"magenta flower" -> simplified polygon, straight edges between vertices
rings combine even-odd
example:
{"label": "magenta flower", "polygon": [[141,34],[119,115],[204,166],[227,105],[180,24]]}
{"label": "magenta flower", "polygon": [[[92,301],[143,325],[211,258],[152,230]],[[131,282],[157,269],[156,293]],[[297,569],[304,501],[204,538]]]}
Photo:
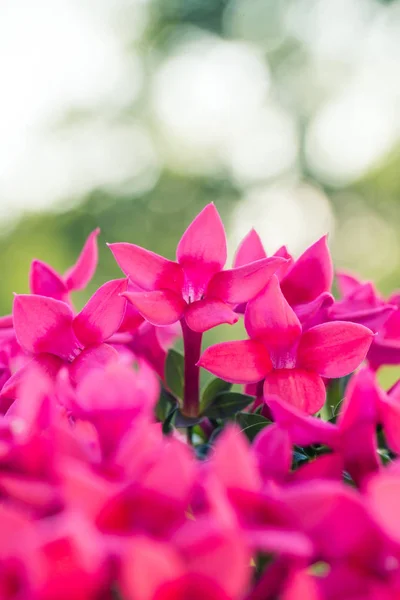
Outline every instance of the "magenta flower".
{"label": "magenta flower", "polygon": [[83,289],[91,279],[97,266],[98,257],[97,238],[101,230],[97,228],[89,235],[77,260],[73,266],[69,268],[63,276],[59,275],[53,268],[46,263],[39,260],[33,260],[30,268],[29,280],[31,293],[50,297],[59,300],[67,301],[69,297],[70,292]]}
{"label": "magenta flower", "polygon": [[318,325],[304,332],[298,318],[281,291],[277,277],[273,276],[263,292],[248,304],[245,315],[245,326],[250,339],[242,341],[220,343],[207,349],[200,358],[199,365],[221,378],[234,383],[254,383],[264,379],[264,395],[277,395],[286,401],[308,413],[315,413],[323,406],[325,399],[325,386],[322,378],[338,378],[351,373],[365,358],[374,334],[362,325],[344,322],[335,322]]}
{"label": "magenta flower", "polygon": [[[278,257],[284,257],[289,261],[280,267],[276,273],[281,285],[281,289],[286,299],[297,315],[301,322],[303,327],[313,322],[320,322],[320,313],[324,314],[326,308],[333,303],[333,297],[330,293],[333,279],[333,270],[332,261],[327,243],[327,235],[323,237],[313,244],[296,260],[288,253],[286,246],[281,247],[273,256]],[[235,257],[234,266],[241,266],[253,261],[267,257],[261,240],[253,228],[240,244]],[[245,305],[237,308],[238,312],[244,312]]]}
{"label": "magenta flower", "polygon": [[[323,444],[333,449],[333,454],[322,456],[300,468],[295,474],[295,480],[315,478],[332,478],[341,479],[343,470],[348,471],[357,485],[380,468],[377,451],[376,427],[381,422],[390,445],[393,439],[399,439],[400,427],[400,407],[398,411],[398,418],[391,419],[393,413],[388,409],[386,402],[393,404],[380,389],[371,369],[365,368],[353,375],[346,390],[346,395],[340,409],[336,425],[308,415],[307,415],[276,397],[266,397],[265,401],[269,408],[277,425],[288,434],[292,444],[300,446],[307,446],[315,444]],[[400,449],[398,442],[395,449]]]}
{"label": "magenta flower", "polygon": [[[334,303],[334,304],[329,310],[329,320],[345,320],[359,323],[365,325],[375,332],[379,332],[396,309],[397,303],[395,297],[391,298],[386,302],[378,292],[375,287],[371,282],[367,282],[363,283],[351,275],[339,270],[336,274],[336,278],[342,298]],[[377,342],[377,337],[373,342]]]}
{"label": "magenta flower", "polygon": [[[120,294],[127,288],[127,279],[109,281],[99,288],[89,300],[80,313],[75,316],[67,303],[49,297],[31,294],[15,296],[13,308],[13,319],[16,338],[22,348],[33,357],[33,363],[42,367],[49,374],[54,377],[64,363],[68,364],[71,376],[74,381],[90,368],[104,364],[115,357],[116,351],[110,346],[104,343],[117,331],[124,316],[126,301]],[[16,372],[7,382],[1,391],[0,398],[14,399],[19,385],[31,363]]]}
{"label": "magenta flower", "polygon": [[223,270],[227,256],[226,237],[224,228],[214,204],[209,204],[198,215],[184,233],[177,247],[177,262],[170,261],[150,251],[133,244],[125,243],[110,244],[110,248],[121,269],[142,291],[125,293],[126,297],[150,323],[161,326],[174,323],[184,318],[190,329],[197,332],[203,332],[222,323],[234,324],[239,318],[233,309],[235,305],[250,300],[262,289],[275,271],[285,263],[284,259],[278,257],[258,260],[247,265],[229,270]]}

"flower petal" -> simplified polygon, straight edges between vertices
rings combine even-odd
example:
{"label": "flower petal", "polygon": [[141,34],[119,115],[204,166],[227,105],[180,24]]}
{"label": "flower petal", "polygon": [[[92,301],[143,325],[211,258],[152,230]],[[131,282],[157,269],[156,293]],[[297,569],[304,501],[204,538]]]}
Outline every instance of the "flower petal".
{"label": "flower petal", "polygon": [[164,326],[177,322],[181,317],[184,311],[186,304],[180,296],[169,290],[159,290],[150,292],[127,292],[123,294],[127,300],[133,304],[144,318],[153,325]]}
{"label": "flower petal", "polygon": [[362,284],[360,280],[351,274],[341,270],[337,270],[335,273],[336,282],[339,289],[340,295],[341,297],[345,297],[351,294]]}
{"label": "flower petal", "polygon": [[335,378],[344,376],[354,371],[365,358],[374,336],[372,331],[361,325],[355,323],[336,321],[315,326],[307,331],[302,335],[298,349],[297,362],[299,367],[319,373],[322,377]]}
{"label": "flower petal", "polygon": [[218,325],[227,323],[232,325],[238,321],[239,317],[230,307],[230,306],[219,300],[208,299],[195,302],[187,306],[185,313],[185,318],[188,325],[193,331],[200,332],[204,332]]}
{"label": "flower petal", "polygon": [[276,275],[272,277],[262,293],[248,303],[245,315],[245,326],[250,338],[261,340],[267,348],[275,367],[280,368],[287,366],[292,367],[295,363],[293,348],[300,336],[302,331],[301,325],[299,320],[282,293]]}
{"label": "flower petal", "polygon": [[9,329],[13,327],[13,320],[12,315],[6,315],[1,317],[0,318],[0,329]]}
{"label": "flower petal", "polygon": [[69,291],[75,291],[83,289],[94,275],[98,260],[98,255],[97,238],[100,233],[100,229],[98,227],[89,235],[79,256],[75,264],[67,270],[64,276],[65,283]]}
{"label": "flower petal", "polygon": [[80,355],[69,365],[69,374],[72,382],[75,384],[81,381],[95,369],[99,369],[107,365],[112,362],[119,362],[119,354],[114,348],[107,344],[101,344],[97,346],[91,346],[82,351]]}
{"label": "flower petal", "polygon": [[224,342],[207,348],[197,364],[217,376],[234,383],[252,383],[260,381],[271,370],[272,366],[269,356],[265,348],[261,343],[251,340],[242,340],[244,341]]}
{"label": "flower petal", "polygon": [[39,260],[34,260],[31,264],[30,272],[29,276],[30,288],[31,293],[49,297],[59,300],[65,300],[68,293],[67,287],[60,275],[47,264]]}
{"label": "flower petal", "polygon": [[324,479],[341,481],[343,477],[344,463],[343,459],[340,453],[334,451],[333,453],[320,455],[315,459],[308,462],[302,463],[298,469],[292,473],[291,481],[299,482],[301,481],[308,482],[313,479]]}
{"label": "flower petal", "polygon": [[382,395],[378,406],[379,412],[379,420],[382,425],[387,443],[390,449],[395,453],[400,454],[400,403],[398,400],[386,395]]}
{"label": "flower petal", "polygon": [[335,449],[339,439],[339,430],[335,425],[321,419],[310,416],[277,396],[266,396],[264,400],[272,413],[274,420],[280,427],[288,432],[291,439],[292,444],[300,446],[306,446],[314,444],[324,444]]}
{"label": "flower petal", "polygon": [[337,425],[342,432],[348,430],[350,434],[354,427],[362,423],[367,423],[372,424],[375,428],[378,423],[378,412],[381,400],[385,396],[377,383],[374,372],[367,368],[363,368],[352,376],[346,390],[345,398],[341,406],[339,416],[337,420]]}
{"label": "flower petal", "polygon": [[312,301],[323,292],[330,291],[332,285],[333,275],[333,268],[330,253],[327,244],[327,235],[323,237],[307,249],[295,262],[292,267],[281,282],[282,290],[286,298],[291,305],[301,304]]}
{"label": "flower petal", "polygon": [[69,306],[64,302],[43,296],[33,295],[15,295],[13,307],[13,319],[16,337],[20,345],[27,351],[35,354],[42,353],[50,353],[67,360],[73,358],[79,348],[79,343],[74,334],[72,325],[73,314]]}
{"label": "flower petal", "polygon": [[73,327],[75,334],[81,343],[85,346],[99,344],[105,341],[118,330],[124,316],[125,311],[126,301],[121,295],[127,288],[127,279],[119,279],[107,282],[98,289],[89,300],[82,310],[75,318],[73,322]]}
{"label": "flower petal", "polygon": [[328,292],[323,292],[313,301],[302,304],[296,305],[294,310],[301,323],[304,331],[314,325],[319,324],[328,320],[327,314],[328,310],[334,302],[334,297]]}
{"label": "flower petal", "polygon": [[379,524],[391,539],[395,540],[397,547],[400,542],[400,513],[399,509],[400,497],[400,476],[396,473],[387,472],[371,478],[367,485],[367,496],[369,500],[369,504]]}
{"label": "flower petal", "polygon": [[261,482],[257,466],[256,458],[251,451],[247,439],[237,426],[228,425],[217,439],[212,457],[209,466],[212,473],[215,474],[219,482],[226,488],[242,489],[256,491],[260,488]]}
{"label": "flower petal", "polygon": [[285,263],[285,259],[272,257],[253,262],[249,264],[234,269],[221,271],[215,274],[208,285],[207,292],[207,297],[219,298],[221,300],[234,304],[238,304],[248,301],[253,298],[263,289],[278,268]]}
{"label": "flower petal", "polygon": [[253,443],[252,449],[257,459],[259,471],[264,481],[272,479],[283,482],[288,475],[292,462],[292,444],[290,436],[287,430],[275,423],[263,429],[256,437]]}
{"label": "flower petal", "polygon": [[115,243],[108,245],[116,261],[123,272],[137,285],[144,290],[151,291],[159,289],[167,289],[180,293],[183,285],[183,271],[181,266],[155,253],[133,244],[127,243]]}
{"label": "flower petal", "polygon": [[233,265],[236,268],[267,257],[267,256],[260,238],[254,228],[252,228],[239,245],[234,258]]}
{"label": "flower petal", "polygon": [[286,402],[308,414],[313,414],[322,408],[325,401],[326,395],[324,383],[320,376],[315,373],[299,369],[279,369],[273,371],[267,375],[264,384],[264,396],[275,395]]}
{"label": "flower petal", "polygon": [[50,378],[55,379],[57,374],[63,365],[63,361],[59,358],[50,354],[39,354],[26,363],[9,378],[3,387],[0,392],[0,411],[5,412],[13,401],[18,397],[20,389],[23,385],[29,372],[33,369],[40,369],[46,373]]}
{"label": "flower petal", "polygon": [[226,236],[224,227],[218,212],[214,204],[210,203],[201,211],[188,227],[184,233],[177,247],[177,261],[183,266],[202,263],[212,267],[213,272],[217,272],[223,268],[227,259]]}
{"label": "flower petal", "polygon": [[[396,311],[396,307],[389,304],[382,305],[375,308],[357,310],[356,308],[352,308],[347,301],[335,303],[329,310],[329,320],[338,320],[354,322],[366,326],[374,332],[379,332],[392,314]],[[347,306],[343,306],[343,302],[346,302]]]}

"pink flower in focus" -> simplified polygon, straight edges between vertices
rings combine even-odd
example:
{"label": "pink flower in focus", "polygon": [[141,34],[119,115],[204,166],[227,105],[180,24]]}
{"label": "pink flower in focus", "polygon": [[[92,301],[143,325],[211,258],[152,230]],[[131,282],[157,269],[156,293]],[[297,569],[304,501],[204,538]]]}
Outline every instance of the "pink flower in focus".
{"label": "pink flower in focus", "polygon": [[276,395],[293,405],[310,414],[317,412],[325,403],[325,386],[322,378],[335,378],[344,376],[354,371],[364,359],[370,346],[373,336],[372,331],[361,325],[344,322],[325,323],[311,328],[304,332],[298,318],[281,291],[277,277],[273,276],[262,293],[248,303],[245,315],[245,326],[250,339],[242,341],[220,343],[207,349],[200,358],[199,365],[225,380],[236,383],[255,383],[264,379],[264,395]]}
{"label": "pink flower in focus", "polygon": [[126,298],[138,309],[142,316],[152,324],[160,326],[172,324],[184,317],[188,326],[194,331],[203,332],[222,323],[234,324],[238,319],[233,306],[253,298],[265,285],[273,273],[286,262],[281,258],[261,259],[244,266],[223,271],[227,256],[225,230],[214,204],[209,204],[198,215],[184,233],[177,247],[177,262],[170,261],[150,251],[133,244],[125,243],[110,244],[110,248],[121,269],[142,291],[125,293]]}
{"label": "pink flower in focus", "polygon": [[[295,261],[284,246],[273,255],[287,258],[288,262],[281,267],[276,273],[281,285],[282,291],[286,299],[297,315],[303,327],[309,327],[314,320],[316,325],[320,321],[327,308],[333,303],[334,299],[330,292],[332,287],[333,271],[332,261],[327,243],[327,235],[323,237],[313,244]],[[237,251],[234,262],[235,267],[245,265],[253,261],[262,259],[267,256],[261,241],[256,232],[253,228],[241,243]],[[237,308],[238,312],[244,312],[245,304]]]}

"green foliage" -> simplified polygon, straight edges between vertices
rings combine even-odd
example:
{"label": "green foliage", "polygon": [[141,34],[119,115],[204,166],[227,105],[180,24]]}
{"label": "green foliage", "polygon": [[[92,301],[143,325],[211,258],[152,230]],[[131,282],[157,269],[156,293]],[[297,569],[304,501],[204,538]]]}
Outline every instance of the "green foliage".
{"label": "green foliage", "polygon": [[165,368],[165,377],[167,385],[170,390],[175,396],[178,399],[182,400],[184,393],[184,356],[174,349],[170,349],[167,356]]}
{"label": "green foliage", "polygon": [[250,403],[254,401],[254,397],[234,392],[225,392],[217,394],[203,413],[203,415],[213,419],[224,419],[232,416],[246,408]]}
{"label": "green foliage", "polygon": [[223,380],[219,378],[213,378],[208,384],[203,391],[200,406],[200,412],[205,413],[207,409],[217,395],[223,392],[226,392],[230,390],[232,386],[232,384]]}
{"label": "green foliage", "polygon": [[252,441],[260,431],[270,423],[270,421],[261,415],[256,413],[239,412],[235,416],[235,420],[249,440]]}

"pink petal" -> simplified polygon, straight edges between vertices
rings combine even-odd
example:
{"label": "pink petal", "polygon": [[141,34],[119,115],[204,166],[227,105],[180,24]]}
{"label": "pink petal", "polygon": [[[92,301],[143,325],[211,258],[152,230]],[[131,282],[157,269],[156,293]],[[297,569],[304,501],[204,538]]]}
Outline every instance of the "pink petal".
{"label": "pink petal", "polygon": [[372,369],[376,370],[383,365],[400,365],[400,341],[385,340],[378,334],[371,345],[367,357],[369,365]]}
{"label": "pink petal", "polygon": [[267,396],[264,401],[270,409],[276,423],[283,429],[287,431],[291,439],[292,444],[300,446],[306,446],[314,444],[324,444],[332,448],[337,446],[339,439],[339,432],[337,427],[333,424],[305,414],[299,409],[275,396]]}
{"label": "pink petal", "polygon": [[289,433],[284,429],[275,423],[265,428],[255,437],[252,448],[258,462],[259,471],[264,481],[271,479],[282,481],[288,476],[292,462],[292,445]]}
{"label": "pink petal", "polygon": [[165,326],[179,321],[185,309],[186,304],[183,299],[174,292],[167,290],[159,290],[150,292],[127,292],[122,295],[130,302],[149,323],[159,326]]}
{"label": "pink petal", "polygon": [[185,557],[188,570],[197,573],[202,574],[218,584],[224,589],[230,598],[235,599],[244,598],[245,591],[250,583],[251,572],[250,567],[250,550],[245,544],[240,532],[234,528],[226,529],[206,517],[199,522],[187,520],[184,526],[179,529],[175,537],[174,541]]}
{"label": "pink petal", "polygon": [[364,326],[353,323],[337,321],[318,325],[310,329],[303,334],[300,341],[297,358],[299,367],[314,371],[327,378],[336,378],[344,376],[355,370],[365,358],[371,344],[374,334]]}
{"label": "pink petal", "polygon": [[382,425],[387,443],[390,449],[397,454],[400,454],[400,401],[389,396],[383,395],[380,400],[379,405],[379,420]]}
{"label": "pink petal", "polygon": [[305,304],[297,304],[294,310],[304,329],[328,320],[328,310],[334,302],[334,297],[328,292],[323,292],[314,300]]}
{"label": "pink petal", "polygon": [[284,259],[272,257],[260,260],[234,269],[222,271],[213,276],[209,284],[207,290],[207,297],[219,298],[219,299],[232,304],[239,304],[248,301],[258,294],[265,286],[271,277],[284,262]]}
{"label": "pink petal", "polygon": [[364,368],[353,375],[346,389],[345,398],[341,406],[339,416],[337,420],[337,424],[342,433],[347,429],[350,433],[354,427],[362,423],[367,423],[371,424],[375,427],[378,423],[378,411],[383,394],[376,380],[374,373],[369,368]]}
{"label": "pink petal", "polygon": [[63,361],[59,358],[50,354],[39,354],[14,373],[8,380],[1,390],[0,395],[0,408],[3,412],[11,405],[10,400],[15,400],[19,395],[20,390],[23,385],[26,378],[31,370],[39,368],[45,372],[50,378],[55,379],[59,371],[63,365]]}
{"label": "pink petal", "polygon": [[249,233],[245,237],[240,244],[235,255],[233,266],[236,268],[267,257],[267,256],[260,238],[255,229],[251,229]]}
{"label": "pink petal", "polygon": [[277,277],[273,275],[262,293],[248,303],[245,315],[245,326],[250,338],[261,340],[266,346],[271,356],[272,361],[275,367],[295,366],[295,357],[293,351],[294,345],[300,337],[302,329],[298,318],[282,294]]}
{"label": "pink petal", "polygon": [[361,310],[356,310],[348,306],[344,306],[340,303],[336,303],[329,309],[329,320],[341,320],[355,322],[365,326],[372,330],[374,332],[381,330],[383,326],[396,309],[395,307],[388,304],[369,309]]}
{"label": "pink petal", "polygon": [[281,282],[282,290],[286,298],[291,305],[301,304],[312,301],[323,292],[329,292],[332,286],[333,274],[333,268],[330,253],[327,244],[327,235],[323,237],[307,249],[295,262],[293,266]]}
{"label": "pink petal", "polygon": [[155,596],[152,596],[151,600],[205,600],[231,600],[233,597],[227,595],[223,588],[209,577],[196,573],[189,572],[178,579],[166,583],[160,587]]}
{"label": "pink petal", "polygon": [[108,245],[122,271],[129,277],[132,282],[144,290],[149,291],[164,289],[172,290],[180,295],[183,284],[183,271],[180,265],[161,256],[134,244],[126,243],[116,243]]}
{"label": "pink petal", "polygon": [[247,440],[238,428],[233,426],[227,426],[218,438],[215,445],[215,449],[210,463],[210,467],[217,478],[226,488],[236,488],[255,491],[259,489],[261,483],[257,468],[257,463],[255,457],[250,450],[250,446]]}
{"label": "pink petal", "polygon": [[74,318],[73,327],[75,334],[82,344],[86,346],[102,343],[118,330],[124,316],[125,311],[126,301],[121,295],[127,288],[127,279],[119,279],[117,280],[112,280],[102,285],[92,296],[79,314]]}
{"label": "pink petal", "polygon": [[74,334],[72,326],[73,314],[69,306],[64,302],[43,296],[35,295],[15,295],[13,307],[13,317],[15,332],[18,342],[26,351],[37,354],[42,353],[49,353],[68,360],[74,357],[79,349],[79,344]]}
{"label": "pink petal", "polygon": [[0,317],[0,330],[3,329],[8,329],[13,327],[13,320],[12,315],[7,315]]}
{"label": "pink petal", "polygon": [[159,386],[154,372],[149,368],[144,366],[138,370],[133,369],[129,366],[111,359],[104,365],[100,363],[94,377],[90,374],[78,383],[77,394],[81,408],[87,412],[93,412],[105,410],[145,409],[151,412],[159,397]]}
{"label": "pink petal", "polygon": [[322,560],[348,560],[355,559],[364,561],[369,557],[374,557],[379,546],[381,535],[360,494],[348,486],[344,486],[341,482],[314,480],[311,485],[307,482],[285,489],[284,499],[300,521],[303,532],[309,535],[316,546],[316,551]]}
{"label": "pink petal", "polygon": [[330,454],[325,454],[301,465],[297,470],[292,473],[292,481],[298,482],[303,481],[309,481],[315,479],[326,479],[340,481],[342,480],[344,467],[344,462],[340,453],[334,453]]}
{"label": "pink petal", "polygon": [[143,317],[140,314],[136,307],[135,307],[129,302],[127,302],[124,316],[120,326],[118,332],[122,334],[126,333],[130,334],[136,331],[139,327],[144,321]]}
{"label": "pink petal", "polygon": [[72,267],[68,269],[64,276],[64,280],[68,290],[73,291],[80,290],[84,288],[93,276],[98,262],[98,255],[97,238],[100,233],[100,229],[98,227],[89,235],[79,256],[76,262]]}
{"label": "pink petal", "polygon": [[65,300],[68,293],[68,290],[61,276],[47,264],[39,260],[32,261],[29,278],[30,282],[30,293],[51,297],[58,300]]}
{"label": "pink petal", "polygon": [[343,458],[345,467],[358,487],[362,485],[364,479],[380,469],[380,461],[377,452],[376,425],[371,423],[362,422],[359,424],[355,424],[352,428],[341,433],[341,454]]}
{"label": "pink petal", "polygon": [[251,340],[242,340],[244,341],[225,342],[217,344],[206,349],[197,364],[215,375],[233,383],[254,383],[260,381],[271,370],[272,366],[269,356],[265,348],[261,343]]}
{"label": "pink petal", "polygon": [[[144,536],[137,536],[130,543],[122,557],[121,564],[121,585],[123,596],[137,600],[154,600],[157,596],[162,599],[163,595],[158,593],[162,587],[169,582],[173,582],[184,573],[184,566],[179,556],[170,545],[156,541]],[[173,595],[165,595],[165,600],[175,599]]]}
{"label": "pink petal", "polygon": [[119,359],[119,355],[117,351],[107,344],[101,344],[97,346],[92,346],[82,351],[80,355],[73,361],[69,367],[69,372],[72,382],[76,384],[93,371],[93,369],[99,369],[107,365],[111,362],[117,362]]}
{"label": "pink petal", "polygon": [[281,597],[281,600],[324,600],[324,597],[318,586],[317,581],[306,571],[296,571],[286,584]]}
{"label": "pink petal", "polygon": [[367,487],[367,492],[370,505],[375,517],[380,525],[390,538],[394,540],[398,546],[400,542],[400,513],[399,509],[400,499],[400,478],[397,474],[385,473],[375,477],[370,481]]}
{"label": "pink petal", "polygon": [[226,323],[231,324],[235,324],[239,318],[237,314],[225,303],[219,300],[208,299],[195,302],[188,305],[185,311],[185,318],[188,325],[193,331],[200,332],[204,332],[218,325]]}
{"label": "pink petal", "polygon": [[341,270],[336,270],[335,275],[337,284],[341,297],[345,297],[353,293],[362,283],[360,280],[351,274]]}
{"label": "pink petal", "polygon": [[177,247],[177,261],[183,266],[202,263],[211,267],[212,271],[216,272],[220,270],[224,267],[227,258],[226,237],[224,227],[218,212],[214,204],[210,203],[200,212],[185,231]]}
{"label": "pink petal", "polygon": [[308,414],[314,414],[322,408],[326,397],[325,386],[320,376],[315,373],[295,368],[297,369],[281,369],[275,370],[267,375],[264,384],[264,396],[276,395],[286,402]]}
{"label": "pink petal", "polygon": [[[309,537],[298,531],[294,530],[280,529],[266,526],[268,527],[258,530],[251,530],[247,536],[252,547],[267,554],[282,554],[286,557],[293,557],[310,559],[314,553],[313,545]],[[295,600],[303,600],[301,597]]]}

